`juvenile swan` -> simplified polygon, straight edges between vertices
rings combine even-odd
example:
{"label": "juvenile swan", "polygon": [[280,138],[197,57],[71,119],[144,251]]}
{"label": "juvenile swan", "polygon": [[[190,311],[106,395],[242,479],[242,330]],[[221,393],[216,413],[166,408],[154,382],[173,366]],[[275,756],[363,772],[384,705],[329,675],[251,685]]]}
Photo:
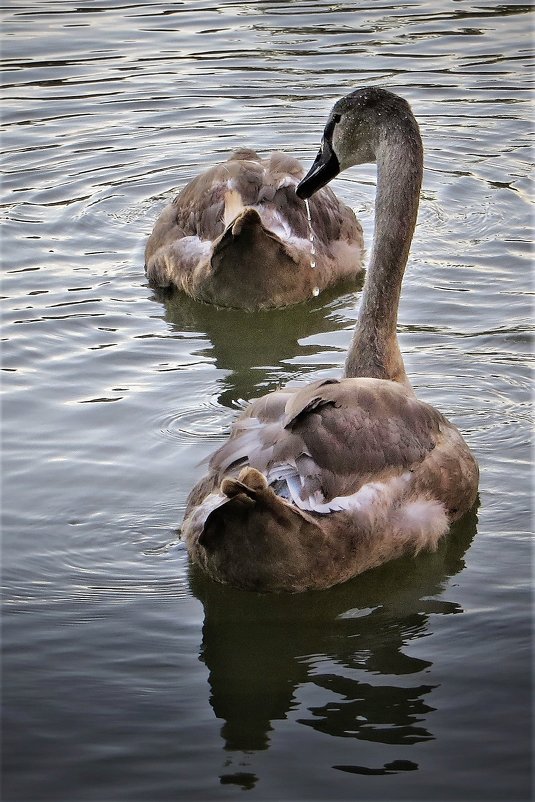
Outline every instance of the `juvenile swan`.
{"label": "juvenile swan", "polygon": [[254,401],[235,423],[228,441],[211,457],[209,474],[190,492],[183,527],[183,538],[192,559],[217,581],[256,591],[298,591],[327,588],[395,557],[435,548],[450,526],[474,505],[478,482],[478,466],[456,427],[430,405],[417,399],[407,378],[396,335],[397,310],[403,274],[416,221],[423,166],[423,152],[418,126],[406,101],[383,89],[369,88],[353,92],[336,103],[327,122],[320,151],[310,171],[297,188],[299,197],[307,198],[341,171],[360,163],[376,161],[378,166],[374,243],[359,316],[345,368],[345,378],[313,382],[301,388],[285,388]]}
{"label": "juvenile swan", "polygon": [[[304,201],[297,197],[295,190],[305,171],[295,158],[277,151],[264,161],[252,150],[241,149],[233,153],[226,162],[213,167],[190,182],[161,214],[147,243],[145,261],[149,284],[160,287],[176,286],[197,300],[221,306],[253,310],[287,305],[302,301],[341,280],[357,276],[362,270],[363,239],[361,227],[352,210],[346,206],[327,188],[318,193],[310,205],[310,224]],[[314,250],[309,235],[309,225],[313,232]]]}

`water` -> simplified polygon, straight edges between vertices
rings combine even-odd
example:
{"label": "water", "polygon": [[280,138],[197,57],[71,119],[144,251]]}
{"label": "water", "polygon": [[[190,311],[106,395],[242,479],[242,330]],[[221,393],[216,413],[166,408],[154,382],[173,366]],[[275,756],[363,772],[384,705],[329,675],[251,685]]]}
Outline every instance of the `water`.
{"label": "water", "polygon": [[[530,798],[531,617],[530,582],[530,269],[530,6],[510,3],[408,0],[404,3],[248,2],[51,2],[21,2],[4,3],[3,206],[3,798],[7,802],[152,800],[526,800]],[[344,287],[293,309],[254,315],[200,306],[182,297],[160,297],[145,284],[143,246],[160,209],[186,181],[239,145],[287,149],[311,165],[331,103],[351,89],[368,84],[387,86],[409,99],[420,122],[427,156],[421,211],[400,305],[400,342],[415,389],[459,425],[481,464],[480,503],[476,514],[457,528],[437,554],[393,563],[330,591],[296,597],[259,597],[215,586],[191,570],[177,532],[188,491],[204,470],[200,462],[223,440],[241,402],[285,383],[340,374],[355,318],[359,291]],[[334,188],[363,221],[369,251],[372,231],[375,169],[367,164],[334,181]]]}

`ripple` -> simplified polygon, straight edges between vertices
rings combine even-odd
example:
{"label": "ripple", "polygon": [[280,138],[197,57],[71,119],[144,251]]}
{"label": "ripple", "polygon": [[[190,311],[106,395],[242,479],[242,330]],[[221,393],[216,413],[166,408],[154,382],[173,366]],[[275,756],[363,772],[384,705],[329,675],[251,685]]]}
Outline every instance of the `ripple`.
{"label": "ripple", "polygon": [[183,598],[189,595],[187,576],[189,564],[184,544],[180,541],[178,529],[169,527],[168,521],[179,517],[176,508],[162,506],[158,514],[162,524],[155,524],[156,515],[150,509],[139,511],[133,508],[109,521],[102,512],[72,516],[57,512],[54,528],[68,526],[69,536],[58,542],[52,532],[47,533],[48,523],[32,515],[26,516],[29,522],[34,519],[33,527],[39,524],[45,545],[38,552],[21,562],[19,555],[11,555],[9,571],[4,574],[4,601],[6,608],[23,609],[35,606],[52,606],[70,601],[77,603],[106,599],[111,602],[144,596]]}
{"label": "ripple", "polygon": [[224,439],[229,433],[230,426],[237,414],[233,411],[219,405],[216,400],[213,398],[194,407],[190,407],[176,412],[168,412],[154,418],[152,424],[154,429],[159,431],[160,435],[182,442],[192,440],[205,442],[209,441],[218,442]]}

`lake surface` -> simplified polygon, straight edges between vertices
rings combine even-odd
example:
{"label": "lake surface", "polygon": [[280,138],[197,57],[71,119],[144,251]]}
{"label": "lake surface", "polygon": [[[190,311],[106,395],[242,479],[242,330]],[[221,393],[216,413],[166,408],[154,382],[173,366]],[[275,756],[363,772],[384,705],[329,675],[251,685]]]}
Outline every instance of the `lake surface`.
{"label": "lake surface", "polygon": [[[530,57],[532,27],[529,4],[445,0],[392,2],[178,2],[7,0],[3,12],[4,104],[2,412],[3,504],[3,793],[4,801],[90,802],[204,800],[529,800],[531,793],[531,361]],[[349,90],[367,85],[382,85],[408,98],[420,123],[427,157],[420,215],[401,300],[398,331],[408,373],[420,397],[434,404],[460,427],[481,465],[480,501],[476,512],[456,527],[437,553],[391,563],[330,591],[293,596],[258,596],[215,585],[191,569],[178,533],[188,491],[204,470],[202,461],[225,437],[241,399],[249,399],[285,383],[340,375],[356,314],[359,290],[341,289],[294,308],[251,315],[199,305],[181,296],[160,298],[144,280],[143,247],[161,207],[192,177],[240,145],[287,150],[311,164],[332,102]],[[375,167],[365,164],[332,183],[363,221],[368,249],[372,238]]]}

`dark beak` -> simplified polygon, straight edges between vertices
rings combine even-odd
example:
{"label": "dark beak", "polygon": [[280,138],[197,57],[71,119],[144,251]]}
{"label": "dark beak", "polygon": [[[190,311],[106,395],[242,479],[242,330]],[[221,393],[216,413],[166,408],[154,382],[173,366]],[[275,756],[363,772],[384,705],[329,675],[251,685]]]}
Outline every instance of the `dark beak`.
{"label": "dark beak", "polygon": [[303,199],[307,199],[313,195],[316,191],[323,187],[339,173],[340,169],[338,160],[332,149],[330,142],[324,139],[320,150],[312,166],[309,171],[296,188],[296,193],[299,198]]}

